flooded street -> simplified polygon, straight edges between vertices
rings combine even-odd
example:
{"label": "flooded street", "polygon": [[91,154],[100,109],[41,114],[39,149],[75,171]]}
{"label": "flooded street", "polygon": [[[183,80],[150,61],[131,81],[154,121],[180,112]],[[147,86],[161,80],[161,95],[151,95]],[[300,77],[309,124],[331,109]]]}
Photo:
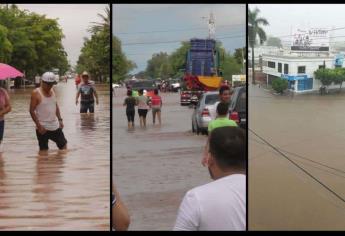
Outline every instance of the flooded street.
{"label": "flooded street", "polygon": [[[345,93],[322,96],[316,94],[288,96],[277,96],[266,90],[249,84],[249,128],[274,146],[334,192],[344,199],[345,195],[345,163],[344,159],[345,147],[344,143],[345,137]],[[345,203],[324,187],[269,146],[262,140],[249,131],[249,210],[249,230],[345,230]]]}
{"label": "flooded street", "polygon": [[113,157],[113,178],[120,194],[129,211],[131,218],[131,224],[128,230],[172,230],[176,219],[178,208],[186,191],[196,186],[211,182],[207,168],[201,165],[202,152],[206,141],[206,136],[198,136],[191,133],[191,117],[193,110],[179,105],[179,93],[161,93],[163,102],[162,113],[162,127],[152,125],[152,110],[147,113],[147,129],[142,129],[139,125],[139,118],[136,107],[135,122],[136,127],[134,131],[128,131],[125,109],[122,105],[127,89],[118,88],[113,101],[113,132],[114,136]]}
{"label": "flooded street", "polygon": [[49,157],[38,157],[38,144],[35,132],[35,127],[29,113],[30,96],[32,88],[10,91],[12,110],[5,118],[4,152],[0,160],[0,230],[109,230],[110,206],[110,185],[109,181],[110,171],[109,149],[110,141],[109,85],[96,86],[99,96],[99,106],[95,105],[95,115],[80,116],[79,107],[75,105],[76,88],[73,80],[69,80],[68,83],[60,82],[55,88],[64,124],[64,133],[67,140],[68,152],[64,154],[59,153],[55,143],[49,140]]}

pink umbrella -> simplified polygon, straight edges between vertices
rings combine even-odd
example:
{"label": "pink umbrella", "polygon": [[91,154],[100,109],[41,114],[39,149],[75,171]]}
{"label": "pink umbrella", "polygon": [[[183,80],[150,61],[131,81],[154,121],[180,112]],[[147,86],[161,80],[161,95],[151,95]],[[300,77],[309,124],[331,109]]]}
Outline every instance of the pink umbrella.
{"label": "pink umbrella", "polygon": [[4,80],[8,78],[22,77],[23,75],[23,73],[22,73],[15,68],[11,66],[6,64],[0,63],[0,80]]}

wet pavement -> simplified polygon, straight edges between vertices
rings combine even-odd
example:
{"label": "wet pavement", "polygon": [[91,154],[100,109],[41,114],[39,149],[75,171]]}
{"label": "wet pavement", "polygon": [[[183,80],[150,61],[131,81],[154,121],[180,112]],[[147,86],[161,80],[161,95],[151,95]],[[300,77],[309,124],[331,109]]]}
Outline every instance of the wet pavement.
{"label": "wet pavement", "polygon": [[65,127],[64,131],[68,144],[69,151],[65,154],[60,154],[54,142],[49,142],[50,151],[47,157],[38,156],[38,145],[35,132],[35,127],[29,113],[30,95],[32,88],[10,91],[12,110],[5,118],[4,152],[0,158],[0,230],[110,230],[110,162],[109,158],[110,138],[109,85],[97,85],[100,103],[95,109],[95,115],[80,116],[79,107],[75,105],[75,97],[76,89],[72,79],[68,83],[60,82],[55,88],[61,112]]}
{"label": "wet pavement", "polygon": [[163,104],[162,111],[162,127],[152,125],[152,111],[147,112],[147,129],[139,128],[139,119],[136,107],[135,122],[136,128],[132,131],[128,131],[125,109],[122,105],[127,90],[118,87],[113,102],[113,132],[114,136],[113,157],[113,177],[118,190],[130,213],[131,223],[129,230],[172,230],[176,219],[178,208],[186,191],[194,187],[211,182],[207,168],[202,167],[201,162],[203,148],[206,142],[206,136],[198,136],[191,133],[191,116],[194,109],[179,106],[179,93],[162,93]]}
{"label": "wet pavement", "polygon": [[[316,94],[287,96],[277,96],[266,90],[249,84],[249,128],[273,145],[312,175],[344,199],[345,195],[345,147],[344,143],[345,137],[345,128],[344,124],[345,116],[345,90],[340,94],[321,96]],[[317,182],[278,153],[249,131],[249,210],[249,230],[345,230],[345,203]]]}

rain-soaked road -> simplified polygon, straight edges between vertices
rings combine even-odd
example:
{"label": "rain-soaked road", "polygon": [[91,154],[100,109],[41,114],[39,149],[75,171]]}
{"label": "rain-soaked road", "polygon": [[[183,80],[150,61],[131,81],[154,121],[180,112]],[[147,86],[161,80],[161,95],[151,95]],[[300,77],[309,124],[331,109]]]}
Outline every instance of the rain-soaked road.
{"label": "rain-soaked road", "polygon": [[4,152],[0,160],[0,230],[109,230],[110,206],[110,185],[109,181],[110,172],[109,165],[110,135],[109,131],[110,123],[109,86],[97,86],[101,105],[95,107],[95,116],[81,117],[75,104],[75,90],[74,80],[67,83],[60,82],[55,88],[65,126],[64,131],[68,144],[69,151],[65,154],[59,154],[56,145],[50,141],[50,149],[48,157],[38,157],[38,145],[35,133],[35,129],[29,113],[30,93],[33,89],[19,90],[10,92],[12,107],[12,112],[6,116],[4,143]]}
{"label": "rain-soaked road", "polygon": [[[249,127],[262,137],[273,145],[283,150],[285,154],[308,172],[327,186],[341,197],[345,199],[345,124],[345,93],[324,96],[316,95],[300,95],[292,97],[274,95],[262,88],[249,86]],[[345,230],[345,203],[340,200],[305,173],[267,145],[249,131],[249,225],[249,230]]]}
{"label": "rain-soaked road", "polygon": [[206,136],[198,136],[191,133],[191,119],[192,109],[179,106],[179,93],[161,94],[163,100],[162,117],[162,127],[152,126],[152,114],[150,110],[147,117],[148,123],[146,130],[142,129],[138,126],[139,120],[137,109],[135,117],[136,127],[134,131],[128,131],[125,109],[122,105],[126,91],[121,88],[116,90],[116,95],[113,101],[113,132],[114,136],[113,175],[118,190],[129,210],[132,222],[128,230],[172,230],[180,203],[187,190],[197,186],[211,181],[207,170],[201,164],[202,151],[206,141]]}

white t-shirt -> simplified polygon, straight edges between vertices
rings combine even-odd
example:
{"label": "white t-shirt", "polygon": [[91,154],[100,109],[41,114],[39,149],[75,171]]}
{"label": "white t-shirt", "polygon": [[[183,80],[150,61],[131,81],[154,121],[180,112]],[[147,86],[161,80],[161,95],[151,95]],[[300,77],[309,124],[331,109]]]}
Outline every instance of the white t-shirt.
{"label": "white t-shirt", "polygon": [[228,230],[246,231],[246,175],[240,174],[229,175],[212,182],[195,188],[187,192],[180,206],[174,229],[175,231],[182,230],[194,231],[199,230],[203,231],[208,230]]}
{"label": "white t-shirt", "polygon": [[210,106],[209,109],[210,116],[212,120],[215,120],[217,115],[217,107],[220,102],[221,101],[217,101],[214,105]]}

